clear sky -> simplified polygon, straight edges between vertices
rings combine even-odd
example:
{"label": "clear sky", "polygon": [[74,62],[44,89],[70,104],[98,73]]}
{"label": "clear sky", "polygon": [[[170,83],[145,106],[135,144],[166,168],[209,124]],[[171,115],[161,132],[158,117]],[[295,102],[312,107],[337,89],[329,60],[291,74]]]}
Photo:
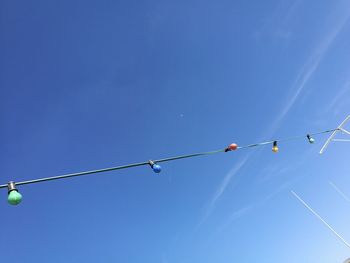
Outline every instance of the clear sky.
{"label": "clear sky", "polygon": [[[221,149],[233,142],[243,145],[271,139],[304,134],[333,128],[350,113],[350,4],[348,0],[304,1],[299,0],[235,1],[182,0],[74,1],[1,0],[0,5],[0,119],[1,165],[0,184],[73,172],[107,167],[194,152]],[[145,167],[19,187],[24,201],[18,206],[8,206],[6,189],[1,189],[0,214],[1,233],[0,242],[1,262],[21,263],[120,262],[181,263],[284,262],[288,263],[341,262],[350,256],[350,250],[342,243],[290,194],[293,189],[327,220],[345,239],[350,240],[350,202],[343,198],[328,182],[333,183],[350,196],[350,143],[333,143],[324,155],[317,154],[327,136],[321,135],[312,146],[305,140],[281,143],[278,155],[271,152],[271,146],[166,163],[161,174],[154,174],[149,167]]]}

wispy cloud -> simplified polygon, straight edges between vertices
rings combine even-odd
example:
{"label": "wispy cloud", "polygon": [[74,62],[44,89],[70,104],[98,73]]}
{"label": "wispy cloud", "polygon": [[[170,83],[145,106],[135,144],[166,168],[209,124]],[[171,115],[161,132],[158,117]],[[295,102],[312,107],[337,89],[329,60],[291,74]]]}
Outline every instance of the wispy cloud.
{"label": "wispy cloud", "polygon": [[222,224],[218,226],[217,233],[221,232],[228,227],[236,220],[248,214],[253,212],[254,208],[257,208],[263,206],[278,194],[282,191],[288,188],[292,184],[295,179],[291,179],[286,182],[275,188],[271,193],[264,197],[253,203],[248,204],[240,208],[229,215],[227,220]]}
{"label": "wispy cloud", "polygon": [[275,123],[278,124],[286,115],[290,110],[297,100],[306,86],[308,82],[312,77],[316,70],[318,69],[321,62],[330,47],[349,19],[350,13],[346,13],[346,15],[340,16],[338,20],[334,26],[332,31],[327,34],[324,38],[319,41],[320,43],[318,47],[314,51],[306,61],[299,72],[291,88],[291,94],[287,98],[285,105],[278,116],[275,120]]}
{"label": "wispy cloud", "polygon": [[326,108],[325,109],[324,111],[327,112],[332,111],[336,113],[337,113],[338,109],[339,105],[340,107],[340,102],[345,98],[346,92],[347,94],[350,90],[350,80],[344,84],[344,85],[333,98]]}
{"label": "wispy cloud", "polygon": [[294,15],[297,9],[301,2],[301,0],[297,0],[292,2],[288,1],[281,1],[276,7],[272,14],[269,15],[263,24],[261,28],[256,31],[253,35],[256,39],[260,39],[262,37],[267,36],[280,39],[284,39],[286,40],[290,38],[292,34],[290,29],[289,29],[291,21],[295,16]]}
{"label": "wispy cloud", "polygon": [[268,165],[261,169],[260,174],[256,181],[260,184],[263,183],[267,182],[276,177],[284,174],[290,170],[290,166],[286,166],[285,164],[277,163],[273,163],[275,164]]}
{"label": "wispy cloud", "polygon": [[228,218],[225,223],[224,223],[218,227],[217,232],[219,233],[221,232],[230,225],[232,224],[232,222],[236,220],[250,212],[253,208],[253,205],[248,205],[232,212],[228,217]]}
{"label": "wispy cloud", "polygon": [[[283,108],[278,112],[280,112],[263,135],[271,136],[294,105],[304,90],[308,82],[319,67],[322,60],[337,37],[345,25],[348,21],[350,16],[350,12],[347,12],[342,15],[340,15],[332,28],[333,29],[317,42],[320,43],[306,60],[296,77],[290,89],[289,95],[287,97]],[[197,229],[204,223],[214,210],[216,203],[223,194],[232,179],[240,170],[245,164],[250,156],[249,154],[235,165],[226,175],[215,192],[215,193],[209,201],[204,214],[196,228]],[[299,4],[299,1],[296,1],[295,4],[290,7],[288,11],[288,21],[291,15]]]}
{"label": "wispy cloud", "polygon": [[[318,45],[314,49],[310,56],[305,61],[297,75],[284,102],[284,106],[274,120],[267,132],[267,134],[273,133],[291,109],[303,92],[307,84],[311,79],[319,67],[323,59],[349,19],[350,15],[350,10],[347,6],[343,8],[339,7],[333,14],[332,18],[336,16],[336,19],[332,19],[333,23],[331,30],[325,32],[324,36],[317,41]],[[285,16],[281,17],[275,14],[263,27],[262,31],[266,31],[268,27],[274,28],[278,32],[282,30],[284,32],[281,28],[288,28],[293,16],[301,1],[296,1],[286,9]],[[342,90],[338,97],[334,99],[335,101],[341,97],[345,90]],[[333,107],[336,102],[330,102]],[[288,30],[288,36],[291,34]],[[275,25],[278,25],[277,30]],[[343,2],[347,5],[346,1]]]}
{"label": "wispy cloud", "polygon": [[332,182],[330,180],[329,184],[335,189],[338,194],[348,202],[350,203],[350,198],[342,191]]}
{"label": "wispy cloud", "polygon": [[245,164],[249,158],[250,154],[248,154],[231,168],[231,170],[227,173],[214,194],[210,200],[209,201],[207,206],[206,207],[204,215],[201,219],[199,223],[196,228],[197,229],[203,224],[210,215],[215,207],[216,203],[220,197],[221,197],[231,180],[241,169]]}
{"label": "wispy cloud", "polygon": [[[291,187],[297,181],[301,180],[306,174],[302,173],[298,175],[300,176],[295,176],[286,180],[282,183],[275,187],[273,191],[258,199],[257,201],[249,203],[240,208],[235,210],[231,215],[229,215],[227,220],[222,224],[218,226],[217,232],[219,233],[232,224],[236,220],[245,215],[252,212],[256,208],[263,206],[277,195],[283,191]],[[301,160],[292,166],[284,167],[280,170],[280,167],[273,165],[266,166],[265,171],[279,171],[281,173],[285,173],[296,170],[304,164],[304,160],[309,158],[312,153],[313,153],[312,149],[308,149],[302,156]],[[262,183],[262,180],[257,182]]]}

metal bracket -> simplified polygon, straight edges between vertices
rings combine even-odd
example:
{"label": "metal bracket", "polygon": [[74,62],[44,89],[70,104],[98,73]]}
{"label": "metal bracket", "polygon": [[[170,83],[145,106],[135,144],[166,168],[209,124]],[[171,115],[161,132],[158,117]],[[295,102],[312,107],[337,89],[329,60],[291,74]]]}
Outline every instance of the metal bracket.
{"label": "metal bracket", "polygon": [[334,130],[321,149],[319,153],[322,154],[326,149],[332,140],[333,141],[343,141],[339,139],[333,139],[338,132],[343,132],[349,135],[350,135],[350,132],[344,129],[343,130],[343,126],[350,120],[350,115],[348,116],[347,116],[337,128],[338,129]]}

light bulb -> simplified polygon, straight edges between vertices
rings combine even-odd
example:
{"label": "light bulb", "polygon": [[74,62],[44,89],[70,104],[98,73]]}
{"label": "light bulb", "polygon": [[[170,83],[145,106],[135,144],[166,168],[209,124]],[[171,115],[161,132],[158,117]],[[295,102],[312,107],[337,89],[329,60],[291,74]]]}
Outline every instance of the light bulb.
{"label": "light bulb", "polygon": [[313,144],[315,141],[314,137],[313,139],[308,133],[307,137],[310,144]]}
{"label": "light bulb", "polygon": [[18,205],[22,200],[22,196],[18,191],[16,187],[16,186],[15,182],[12,182],[12,181],[7,184],[8,190],[8,203],[12,205]]}
{"label": "light bulb", "polygon": [[19,190],[13,190],[9,192],[8,197],[8,203],[12,205],[19,205],[17,204],[21,203],[22,199],[22,195],[17,191]]}
{"label": "light bulb", "polygon": [[273,144],[272,151],[276,153],[277,153],[279,149],[277,145],[277,141],[274,141]]}
{"label": "light bulb", "polygon": [[149,159],[149,164],[154,172],[156,173],[160,173],[162,169],[160,165],[156,164],[154,161],[150,160]]}
{"label": "light bulb", "polygon": [[234,143],[233,143],[228,146],[228,150],[232,151],[237,149],[238,145]]}
{"label": "light bulb", "polygon": [[156,164],[155,163],[152,167],[153,171],[156,173],[160,173],[162,168],[161,167],[160,165]]}

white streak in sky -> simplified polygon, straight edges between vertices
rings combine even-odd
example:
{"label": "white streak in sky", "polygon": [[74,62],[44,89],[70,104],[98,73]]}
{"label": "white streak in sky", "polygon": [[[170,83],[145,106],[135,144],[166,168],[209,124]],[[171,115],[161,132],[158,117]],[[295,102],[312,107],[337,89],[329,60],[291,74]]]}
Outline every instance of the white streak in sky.
{"label": "white streak in sky", "polygon": [[[304,89],[307,83],[311,78],[319,66],[321,61],[334,41],[345,25],[349,19],[350,15],[350,12],[346,12],[346,14],[338,16],[338,20],[334,26],[332,31],[319,41],[319,45],[312,54],[306,61],[297,76],[292,86],[291,90],[292,94],[288,97],[284,107],[272,123],[269,129],[265,134],[270,134],[276,129],[295,103],[300,95]],[[213,210],[217,201],[221,196],[230,182],[232,178],[242,167],[246,162],[249,156],[246,156],[241,162],[237,163],[224,178],[211,199],[207,208],[205,214],[197,226],[196,229],[209,217]],[[295,8],[293,7],[293,13]]]}
{"label": "white streak in sky", "polygon": [[247,161],[249,156],[249,154],[240,161],[233,166],[233,167],[226,175],[217,189],[215,193],[210,200],[204,215],[197,226],[196,229],[198,229],[210,215],[215,207],[215,205],[217,201],[222,195],[233,177],[237,174]]}
{"label": "white streak in sky", "polygon": [[248,158],[248,156],[247,156],[239,162],[228,172],[211,200],[210,205],[212,206],[222,195],[230,181],[233,176],[243,167],[246,162]]}
{"label": "white streak in sky", "polygon": [[320,215],[316,212],[300,197],[293,191],[290,192],[295,196],[293,197],[295,197],[311,212],[329,229],[333,234],[337,237],[349,248],[350,248],[350,246],[348,242],[339,234],[323,219]]}
{"label": "white streak in sky", "polygon": [[335,184],[330,181],[329,183],[336,191],[337,192],[348,202],[350,203],[350,200],[348,196],[338,188]]}
{"label": "white streak in sky", "polygon": [[292,86],[293,95],[289,96],[285,106],[279,115],[276,119],[275,123],[278,124],[285,116],[289,111],[296,101],[305,87],[307,83],[311,78],[319,66],[321,61],[334,41],[345,25],[349,19],[350,13],[347,11],[346,15],[340,16],[340,17],[333,29],[325,38],[320,40],[320,44],[306,61],[302,68],[298,74]]}
{"label": "white streak in sky", "polygon": [[229,215],[228,220],[226,220],[226,222],[218,227],[218,233],[222,232],[224,229],[230,225],[231,225],[232,222],[236,220],[250,212],[253,208],[253,205],[248,205],[246,206],[234,211],[234,212]]}
{"label": "white streak in sky", "polygon": [[336,94],[329,104],[325,109],[325,112],[328,112],[332,110],[336,111],[338,110],[334,107],[337,105],[339,106],[340,101],[345,98],[346,93],[349,92],[350,88],[350,81],[346,82],[342,89]]}

